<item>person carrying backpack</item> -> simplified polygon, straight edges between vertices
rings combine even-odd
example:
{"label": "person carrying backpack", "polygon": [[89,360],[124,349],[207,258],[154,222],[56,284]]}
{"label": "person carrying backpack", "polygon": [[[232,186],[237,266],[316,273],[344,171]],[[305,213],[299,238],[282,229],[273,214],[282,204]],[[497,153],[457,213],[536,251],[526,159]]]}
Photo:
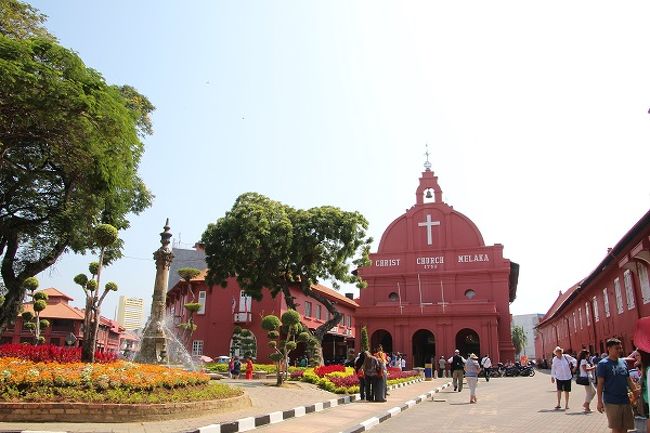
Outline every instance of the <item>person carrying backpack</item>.
{"label": "person carrying backpack", "polygon": [[573,376],[573,372],[577,365],[577,360],[571,356],[563,353],[563,349],[561,347],[557,346],[554,351],[555,356],[553,359],[551,369],[551,383],[556,383],[557,393],[557,404],[555,408],[556,410],[562,409],[560,405],[562,392],[564,392],[565,400],[565,410],[569,410],[569,397],[571,390],[571,384]]}
{"label": "person carrying backpack", "polygon": [[448,359],[452,373],[452,382],[454,387],[454,391],[461,392],[463,387],[464,368],[466,361],[460,354],[459,350],[456,349],[453,356]]}

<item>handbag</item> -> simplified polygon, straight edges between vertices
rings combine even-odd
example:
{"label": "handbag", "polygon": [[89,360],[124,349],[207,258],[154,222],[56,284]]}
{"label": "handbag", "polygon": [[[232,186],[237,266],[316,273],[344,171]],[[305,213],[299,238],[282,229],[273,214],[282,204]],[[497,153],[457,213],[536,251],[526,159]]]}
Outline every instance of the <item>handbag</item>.
{"label": "handbag", "polygon": [[576,383],[579,385],[589,385],[590,381],[589,382],[589,377],[585,376],[577,376],[576,379]]}

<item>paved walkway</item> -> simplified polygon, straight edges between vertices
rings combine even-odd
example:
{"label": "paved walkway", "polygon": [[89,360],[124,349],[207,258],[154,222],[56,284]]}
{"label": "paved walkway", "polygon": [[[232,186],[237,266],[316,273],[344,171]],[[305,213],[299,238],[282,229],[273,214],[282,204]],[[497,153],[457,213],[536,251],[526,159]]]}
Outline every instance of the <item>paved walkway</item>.
{"label": "paved walkway", "polygon": [[[445,378],[421,382],[401,388],[391,390],[386,402],[382,403],[359,401],[346,405],[332,408],[313,414],[262,427],[256,430],[260,433],[336,433],[347,430],[372,417],[384,413],[388,410],[402,404],[406,401],[414,399],[419,395],[426,393],[451,381]],[[392,432],[398,431],[403,427],[399,425],[399,429]],[[459,432],[462,430],[454,430]]]}
{"label": "paved walkway", "polygon": [[424,402],[380,424],[372,429],[372,433],[389,433],[452,432],[475,433],[497,432],[502,433],[577,433],[608,432],[606,416],[595,411],[596,399],[592,403],[592,413],[584,414],[582,410],[585,394],[584,388],[573,383],[568,411],[553,409],[556,404],[555,384],[551,384],[548,374],[538,372],[534,377],[502,378],[493,379],[487,384],[484,379],[480,379],[477,391],[478,403],[469,405],[468,391],[464,388],[462,393],[454,393],[452,389],[446,389],[437,395],[436,399],[446,399],[445,402]]}

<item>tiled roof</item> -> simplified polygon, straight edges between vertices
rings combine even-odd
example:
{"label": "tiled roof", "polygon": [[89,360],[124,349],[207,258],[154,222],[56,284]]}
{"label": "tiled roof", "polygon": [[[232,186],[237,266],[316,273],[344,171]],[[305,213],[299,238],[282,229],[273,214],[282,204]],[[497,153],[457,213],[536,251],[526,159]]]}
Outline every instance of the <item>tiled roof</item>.
{"label": "tiled roof", "polygon": [[[348,298],[342,294],[337,291],[325,286],[320,284],[317,284],[311,287],[314,289],[326,295],[327,297],[332,298],[337,301],[341,301],[351,306],[355,307],[359,306],[357,302]],[[199,275],[191,280],[192,281],[200,282],[204,281],[207,274],[207,269],[203,269]]]}
{"label": "tiled roof", "polygon": [[317,284],[312,286],[313,289],[318,291],[324,294],[329,297],[334,298],[338,301],[342,301],[347,304],[354,307],[359,307],[359,304],[353,300],[348,298],[342,294],[337,291],[325,286],[320,284]]}
{"label": "tiled roof", "polygon": [[[84,316],[83,312],[64,303],[55,303],[53,304],[48,304],[44,310],[40,312],[40,318],[47,319],[62,319],[83,320]],[[31,303],[23,304],[23,309],[26,313],[27,311],[34,313],[33,307]]]}
{"label": "tiled roof", "polygon": [[73,298],[55,288],[51,287],[50,288],[44,289],[43,292],[45,292],[50,298],[55,297],[61,297],[66,299],[70,301],[74,300]]}

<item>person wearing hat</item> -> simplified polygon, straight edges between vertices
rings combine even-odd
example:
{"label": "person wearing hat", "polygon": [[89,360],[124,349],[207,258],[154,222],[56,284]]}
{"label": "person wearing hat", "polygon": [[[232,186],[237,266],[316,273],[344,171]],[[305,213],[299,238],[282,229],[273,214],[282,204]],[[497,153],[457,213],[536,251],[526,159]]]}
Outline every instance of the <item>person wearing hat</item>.
{"label": "person wearing hat", "polygon": [[464,368],[466,361],[460,354],[459,350],[456,349],[453,356],[448,359],[452,373],[452,382],[454,387],[454,391],[461,392],[463,386]]}
{"label": "person wearing hat", "polygon": [[477,402],[476,397],[476,388],[478,381],[478,376],[480,372],[481,367],[478,361],[478,356],[473,353],[470,354],[465,366],[465,374],[470,391],[470,399],[469,403],[474,404]]}
{"label": "person wearing hat", "polygon": [[555,357],[553,359],[551,369],[551,383],[556,383],[557,393],[557,404],[555,409],[561,409],[560,405],[562,392],[564,392],[565,400],[565,410],[569,410],[569,397],[571,390],[571,385],[573,374],[572,369],[577,367],[577,363],[576,359],[569,355],[563,353],[563,349],[561,347],[557,346],[554,350]]}
{"label": "person wearing hat", "polygon": [[630,378],[626,363],[621,359],[622,345],[621,341],[615,338],[610,338],[606,343],[608,357],[600,361],[597,366],[597,391],[598,401],[597,408],[600,413],[606,412],[609,427],[613,433],[622,433],[634,428],[634,417],[628,394],[628,388],[633,391],[634,395],[638,396],[640,392]]}

